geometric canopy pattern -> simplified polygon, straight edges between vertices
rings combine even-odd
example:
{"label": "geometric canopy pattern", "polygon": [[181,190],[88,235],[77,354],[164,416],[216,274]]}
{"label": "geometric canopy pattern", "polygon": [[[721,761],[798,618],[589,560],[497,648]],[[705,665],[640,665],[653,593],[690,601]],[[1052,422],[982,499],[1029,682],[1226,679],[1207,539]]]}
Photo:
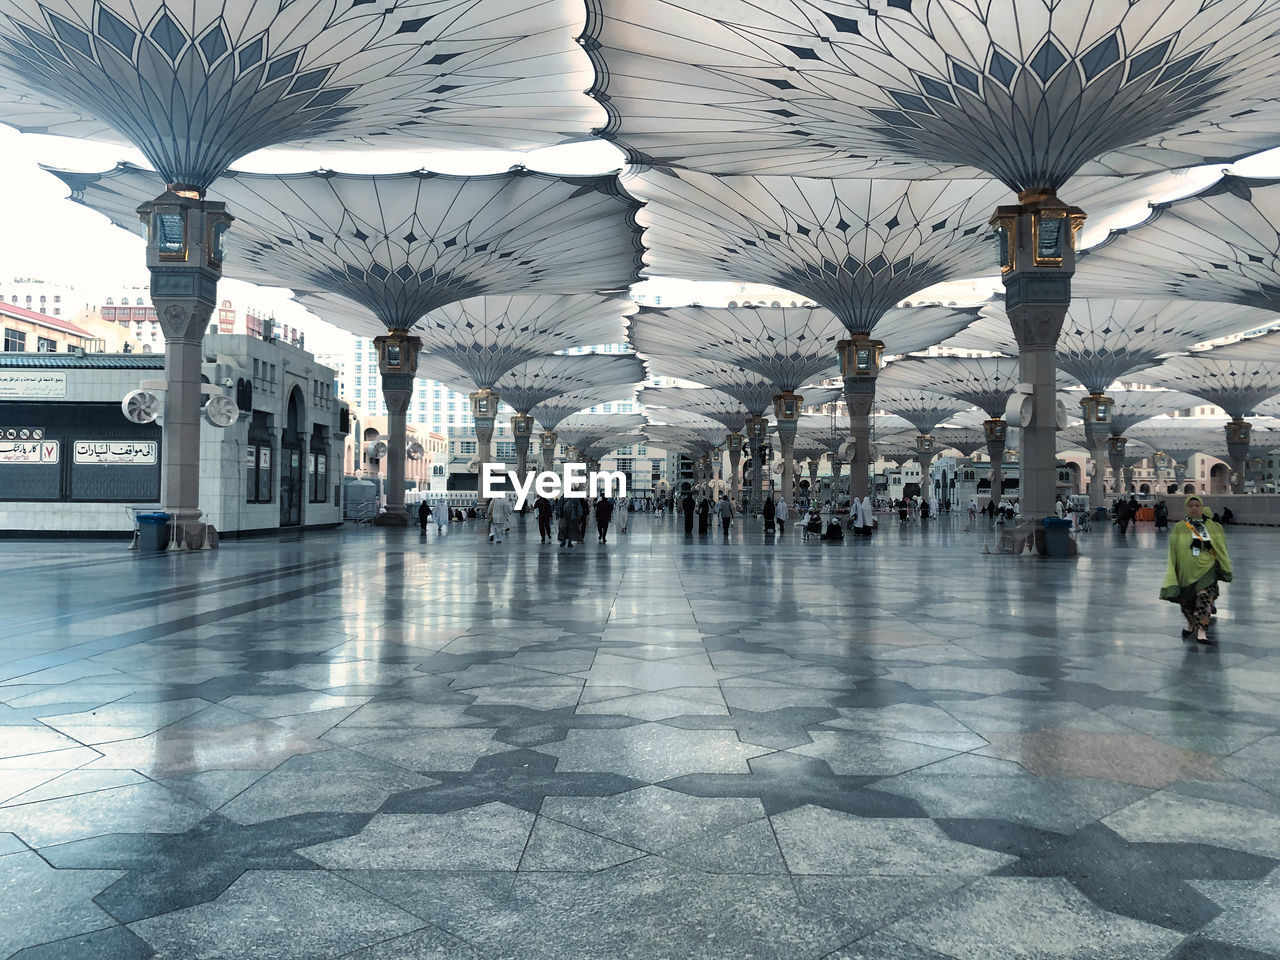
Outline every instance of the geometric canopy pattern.
{"label": "geometric canopy pattern", "polygon": [[643,363],[633,355],[592,354],[554,355],[535,358],[513,368],[497,380],[494,388],[503,402],[520,414],[528,414],[535,406],[553,398],[585,390],[594,390],[613,393],[605,399],[614,399],[632,394],[636,385],[643,381],[646,375]]}
{"label": "geometric canopy pattern", "polygon": [[[1055,348],[1058,366],[1080,381],[1090,392],[1105,393],[1110,385],[1135,371],[1157,364],[1161,359],[1200,342],[1264,325],[1275,316],[1263,310],[1226,303],[1213,303],[1179,300],[1084,298],[1074,297]],[[1018,356],[1018,347],[1002,301],[984,306],[976,322],[943,345],[952,349],[992,351]]]}
{"label": "geometric canopy pattern", "polygon": [[[1165,390],[1133,390],[1118,389],[1106,393],[1115,401],[1108,426],[1110,435],[1125,436],[1130,428],[1158,416],[1169,414],[1201,405],[1202,401],[1188,394]],[[1080,406],[1068,403],[1068,413],[1075,415]],[[1072,398],[1083,399],[1082,395],[1071,393]]]}
{"label": "geometric canopy pattern", "polygon": [[952,427],[945,426],[935,429],[931,434],[935,442],[935,449],[939,451],[949,448],[956,449],[964,456],[970,456],[977,450],[985,447],[987,442],[985,432],[982,428],[968,427]]}
{"label": "geometric canopy pattern", "polygon": [[[0,15],[0,104],[0,119],[29,131],[105,139],[138,147],[167,183],[206,187],[238,158],[259,149],[285,142],[330,149],[343,140],[381,148],[531,148],[586,134],[602,114],[582,91],[591,83],[591,65],[575,42],[582,9],[568,0],[314,0],[43,0],[7,0]],[[32,109],[31,97],[52,107]]]}
{"label": "geometric canopy pattern", "polygon": [[1073,282],[1075,296],[1118,296],[1226,302],[1276,311],[1280,308],[1280,180],[1246,178],[1227,175],[1203,190],[1179,200],[1154,205],[1148,218],[1135,226],[1113,232],[1106,241],[1081,254]]}
{"label": "geometric canopy pattern", "polygon": [[[348,301],[325,301],[335,321],[360,335],[413,326],[428,313],[453,302],[479,296],[525,293],[563,294],[623,291],[637,278],[641,263],[640,233],[633,223],[636,203],[619,190],[616,176],[559,177],[517,169],[500,174],[470,177],[421,172],[370,176],[320,172],[288,175],[228,174],[208,192],[208,199],[225,201],[236,219],[229,234],[224,276],[293,289],[299,296],[322,291]],[[53,171],[71,187],[73,199],[109,217],[118,225],[141,234],[136,207],[162,191],[156,175],[126,163],[99,175]]]}
{"label": "geometric canopy pattern", "polygon": [[639,168],[622,175],[626,190],[647,202],[637,219],[646,227],[647,275],[697,280],[759,282],[796,292],[834,312],[850,332],[870,333],[884,314],[898,302],[943,280],[992,270],[997,256],[987,224],[993,207],[1008,199],[1007,190],[993,180],[827,180],[785,177],[716,177],[691,171]]}
{"label": "geometric canopy pattern", "polygon": [[646,410],[646,415],[651,419],[665,420],[664,416],[668,410],[677,410],[698,415],[719,422],[728,432],[741,433],[750,414],[739,401],[722,391],[704,388],[666,387],[644,387],[636,398]]}
{"label": "geometric canopy pattern", "polygon": [[788,174],[823,177],[973,175],[983,170],[1015,190],[1060,188],[1073,173],[1130,174],[1233,159],[1279,143],[1280,5],[1270,0],[837,0],[645,0],[590,0],[585,46],[597,66],[597,94],[611,115],[603,134],[629,151],[632,162],[685,167],[723,174]]}
{"label": "geometric canopy pattern", "polygon": [[1258,405],[1274,396],[1280,395],[1280,362],[1262,360],[1214,358],[1214,350],[1169,359],[1156,368],[1134,377],[1137,381],[1190,394],[1224,409],[1232,419],[1240,419],[1252,415]]}
{"label": "geometric canopy pattern", "polygon": [[[980,358],[960,357],[909,357],[890,363],[878,377],[877,386],[882,387],[931,390],[981,408],[992,418],[1002,418],[1009,399],[1020,382],[1020,361],[1015,358],[993,357]],[[1073,385],[1071,378],[1058,373],[1058,387],[1063,388]]]}
{"label": "geometric canopy pattern", "polygon": [[892,388],[878,384],[875,399],[875,406],[903,418],[923,434],[930,434],[937,425],[969,407],[967,402],[924,389]]}
{"label": "geometric canopy pattern", "polygon": [[731,363],[688,356],[656,356],[648,357],[648,368],[651,376],[684,380],[717,390],[729,395],[743,405],[752,416],[763,416],[771,406],[778,389],[773,379]]}
{"label": "geometric canopy pattern", "polygon": [[[620,342],[624,335],[623,317],[635,309],[632,301],[592,294],[499,295],[470,298],[439,307],[423,317],[413,329],[422,342],[417,376],[449,383],[466,380],[475,385],[470,389],[491,388],[509,371],[534,358],[570,348]],[[319,300],[333,298],[303,297],[302,302],[314,310]]]}
{"label": "geometric canopy pattern", "polygon": [[[579,413],[565,419],[556,429],[560,442],[575,447],[584,454],[595,453],[597,460],[621,444],[621,438],[646,425],[644,417],[638,414],[599,414]],[[608,447],[600,451],[602,445]]]}
{"label": "geometric canopy pattern", "polygon": [[732,308],[710,308],[690,306],[665,309],[644,308],[629,319],[628,336],[638,352],[650,357],[695,357],[738,365],[773,381],[779,390],[795,390],[811,380],[834,374],[838,364],[836,342],[847,336],[844,327],[830,311],[819,307],[775,308],[738,307]]}
{"label": "geometric canopy pattern", "polygon": [[584,412],[595,406],[619,400],[631,400],[634,396],[634,388],[630,385],[617,386],[616,385],[590,387],[563,394],[559,394],[537,403],[528,409],[527,413],[533,416],[543,431],[553,432],[568,418]]}

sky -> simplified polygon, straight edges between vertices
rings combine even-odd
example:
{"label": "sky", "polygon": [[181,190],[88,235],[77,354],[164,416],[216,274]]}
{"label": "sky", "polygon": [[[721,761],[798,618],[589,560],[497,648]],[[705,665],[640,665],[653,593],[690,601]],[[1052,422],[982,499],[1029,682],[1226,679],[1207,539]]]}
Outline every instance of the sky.
{"label": "sky", "polygon": [[[40,168],[41,164],[81,171],[106,170],[123,160],[146,166],[140,152],[123,146],[20,133],[0,123],[0,188],[3,192],[6,229],[0,232],[0,283],[16,277],[32,277],[80,288],[97,304],[125,287],[148,284],[142,239],[112,226],[105,218],[67,199],[65,184]],[[389,173],[422,168],[461,175],[498,172],[519,164],[555,174],[600,174],[620,168],[623,156],[609,143],[598,140],[523,153],[492,151],[409,154],[400,150],[333,153],[282,148],[260,151],[237,161],[235,169],[268,174],[324,168],[356,173]],[[252,305],[270,311],[280,321],[308,331],[308,348],[321,352],[341,350],[347,334],[317,320],[289,298],[289,291],[224,280],[219,290],[241,310]],[[712,303],[732,297],[737,288],[724,284],[703,284],[660,278],[645,283],[649,293],[662,293],[664,304],[675,305],[696,299]],[[1092,217],[1086,227],[1085,244],[1097,243],[1112,229],[1141,221],[1147,210],[1145,199],[1104,218]],[[1167,193],[1147,199],[1158,202],[1191,192],[1213,181],[1220,167],[1194,168],[1175,179]],[[1280,176],[1280,149],[1237,163],[1231,171],[1248,176]],[[916,300],[958,299],[945,291],[932,297],[926,292]],[[994,290],[998,282],[993,276],[989,287]],[[234,256],[234,226],[230,252]]]}

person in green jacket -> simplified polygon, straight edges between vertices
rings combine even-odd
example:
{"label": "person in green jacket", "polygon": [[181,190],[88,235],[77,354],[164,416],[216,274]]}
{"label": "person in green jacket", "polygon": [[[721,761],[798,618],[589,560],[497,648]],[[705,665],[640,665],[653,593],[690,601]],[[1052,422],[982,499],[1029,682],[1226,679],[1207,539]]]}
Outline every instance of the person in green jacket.
{"label": "person in green jacket", "polygon": [[1215,602],[1219,595],[1218,581],[1231,582],[1232,572],[1225,536],[1222,526],[1205,516],[1204,503],[1197,495],[1186,497],[1186,519],[1174,527],[1170,534],[1167,572],[1160,594],[1161,598],[1179,604],[1188,626],[1182,632],[1183,639],[1190,639],[1193,635],[1198,642],[1209,643],[1206,631],[1216,610]]}

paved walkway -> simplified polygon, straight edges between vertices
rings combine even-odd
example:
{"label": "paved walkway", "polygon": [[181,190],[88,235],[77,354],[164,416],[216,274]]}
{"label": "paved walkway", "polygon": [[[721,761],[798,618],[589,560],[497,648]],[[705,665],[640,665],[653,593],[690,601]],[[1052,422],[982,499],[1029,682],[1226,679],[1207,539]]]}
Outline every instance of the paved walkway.
{"label": "paved walkway", "polygon": [[1183,644],[1177,608],[1157,600],[1165,544],[1145,525],[1123,542],[1111,529],[1091,534],[1077,563],[981,556],[984,535],[953,519],[905,529],[887,521],[873,542],[765,544],[756,521],[688,544],[671,519],[636,516],[629,533],[570,551],[538,544],[534,524],[491,547],[471,524],[444,537],[367,529],[229,544],[214,554],[138,557],[114,543],[0,543],[5,598],[0,628],[0,958],[149,958],[643,960],[1036,958],[1248,960],[1280,956],[1280,648],[1275,530],[1230,529],[1237,580],[1224,594],[1216,648]]}

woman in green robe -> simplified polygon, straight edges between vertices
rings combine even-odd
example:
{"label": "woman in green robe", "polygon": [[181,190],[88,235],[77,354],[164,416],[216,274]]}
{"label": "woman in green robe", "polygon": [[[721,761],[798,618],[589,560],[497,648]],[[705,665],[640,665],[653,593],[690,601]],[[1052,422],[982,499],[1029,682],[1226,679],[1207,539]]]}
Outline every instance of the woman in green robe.
{"label": "woman in green robe", "polygon": [[1182,632],[1183,639],[1190,639],[1193,634],[1198,642],[1209,643],[1206,631],[1216,610],[1215,602],[1219,595],[1218,581],[1229,582],[1233,579],[1224,531],[1221,526],[1206,516],[1203,502],[1197,495],[1186,497],[1186,519],[1173,527],[1169,537],[1169,553],[1166,577],[1160,592],[1161,598],[1179,604],[1188,626]]}

